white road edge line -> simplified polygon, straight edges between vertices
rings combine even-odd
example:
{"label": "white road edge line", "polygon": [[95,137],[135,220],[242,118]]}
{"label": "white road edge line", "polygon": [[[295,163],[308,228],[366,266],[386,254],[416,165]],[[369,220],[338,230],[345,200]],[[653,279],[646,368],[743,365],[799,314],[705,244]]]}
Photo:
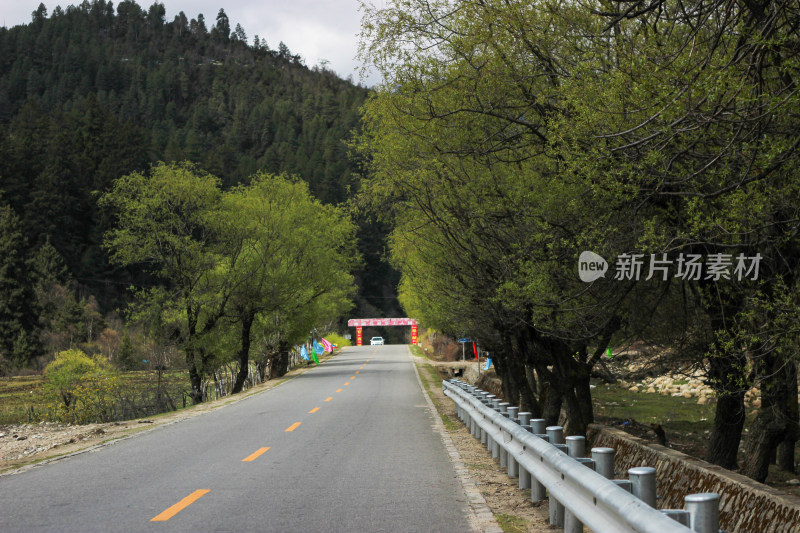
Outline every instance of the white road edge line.
{"label": "white road edge line", "polygon": [[421,380],[413,355],[407,346],[410,361],[432,417],[434,429],[438,432],[449,455],[452,464],[468,501],[469,518],[475,531],[482,533],[503,533],[485,499],[477,488],[474,481],[469,476],[469,472],[461,458],[459,453],[443,424],[440,416]]}

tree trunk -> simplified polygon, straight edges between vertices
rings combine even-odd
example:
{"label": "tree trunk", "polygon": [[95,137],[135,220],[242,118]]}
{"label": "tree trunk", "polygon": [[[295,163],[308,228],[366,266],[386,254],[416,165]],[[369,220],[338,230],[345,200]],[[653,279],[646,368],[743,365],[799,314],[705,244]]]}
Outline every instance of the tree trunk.
{"label": "tree trunk", "polygon": [[575,391],[574,387],[571,387],[565,391],[564,397],[566,405],[566,416],[567,418],[565,430],[565,435],[578,435],[585,436],[587,428],[587,426],[584,422],[579,403]]}
{"label": "tree trunk", "polygon": [[520,408],[522,412],[526,411],[531,413],[531,418],[541,418],[542,414],[542,408],[540,403],[536,396],[536,392],[538,388],[537,380],[532,366],[526,364],[524,366],[526,386],[525,388],[526,394],[523,394]]}
{"label": "tree trunk", "polygon": [[800,405],[798,405],[798,379],[797,374],[798,370],[796,361],[792,360],[786,364],[785,372],[786,386],[785,392],[786,394],[784,408],[787,420],[787,428],[783,439],[780,445],[778,453],[778,467],[782,470],[789,472],[796,473],[795,460],[795,448],[798,438],[800,438]]}
{"label": "tree trunk", "polygon": [[582,416],[583,422],[586,426],[594,422],[593,406],[591,392],[589,371],[587,368],[585,375],[578,376],[575,385],[575,391],[581,416]]}
{"label": "tree trunk", "polygon": [[780,357],[772,354],[762,356],[756,365],[760,377],[761,405],[755,420],[750,429],[748,438],[745,444],[745,464],[742,470],[743,474],[759,482],[764,482],[768,476],[769,468],[778,446],[784,438],[785,433],[788,428],[788,420],[785,415],[788,381],[785,372],[787,362]]}
{"label": "tree trunk", "polygon": [[773,408],[761,408],[754,422],[750,428],[749,434],[745,446],[745,463],[742,469],[741,473],[759,482],[764,482],[768,475],[771,455],[781,441],[785,425],[780,421]]}
{"label": "tree trunk", "polygon": [[514,405],[518,405],[521,412],[531,412],[532,407],[537,403],[529,384],[526,374],[526,368],[521,358],[515,356],[508,365],[508,371],[509,379],[513,382],[513,386],[516,392],[515,402],[508,401]]}
{"label": "tree trunk", "polygon": [[196,328],[197,320],[196,315],[192,306],[187,304],[186,308],[187,318],[187,332],[185,337],[181,335],[181,342],[185,352],[187,365],[189,373],[191,389],[190,396],[194,405],[202,403],[203,399],[202,383],[204,367],[202,365],[198,367],[198,358],[199,356],[193,343],[196,337]]}
{"label": "tree trunk", "polygon": [[231,394],[235,394],[241,392],[249,373],[249,354],[251,343],[251,328],[255,317],[255,313],[249,312],[242,316],[240,335],[240,349],[237,355],[237,360],[239,364],[238,372],[232,389]]}
{"label": "tree trunk", "polygon": [[737,391],[719,396],[716,406],[713,427],[706,453],[706,461],[720,466],[727,469],[734,470],[738,468],[737,457],[745,417],[744,396],[744,391]]}
{"label": "tree trunk", "polygon": [[272,359],[271,370],[270,374],[271,378],[276,377],[281,377],[288,372],[289,360],[288,342],[281,340],[279,343],[277,352]]}
{"label": "tree trunk", "polygon": [[706,461],[733,470],[738,468],[737,456],[745,418],[744,396],[748,377],[743,373],[747,363],[743,351],[739,357],[729,355],[710,358],[709,363],[708,383],[717,393],[718,397],[715,412],[713,427],[706,453]]}
{"label": "tree trunk", "polygon": [[[542,372],[536,371],[539,376],[540,393],[539,391],[540,402],[543,404],[542,418],[544,418],[547,426],[558,425],[564,396],[554,375],[548,372]],[[541,401],[542,396],[545,401]],[[546,376],[546,380],[542,378]]]}
{"label": "tree trunk", "polygon": [[497,361],[493,360],[496,371],[501,380],[502,393],[505,400],[507,402],[512,406],[518,405],[519,401],[519,392],[516,386],[516,384],[511,374],[510,356],[505,355],[499,356],[496,353]]}

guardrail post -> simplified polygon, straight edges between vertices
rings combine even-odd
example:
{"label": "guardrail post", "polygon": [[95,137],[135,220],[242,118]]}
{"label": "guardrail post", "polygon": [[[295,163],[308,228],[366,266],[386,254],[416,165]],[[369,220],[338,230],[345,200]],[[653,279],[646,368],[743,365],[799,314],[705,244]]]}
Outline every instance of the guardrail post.
{"label": "guardrail post", "polygon": [[685,496],[685,508],[690,514],[690,528],[697,533],[718,533],[719,529],[719,495],[715,493],[698,493]]}
{"label": "guardrail post", "polygon": [[652,467],[635,467],[628,470],[628,474],[632,484],[632,494],[637,497],[653,508],[657,508],[656,485],[656,470]]}
{"label": "guardrail post", "polygon": [[563,426],[549,426],[545,428],[549,438],[549,442],[552,444],[564,444]]}
{"label": "guardrail post", "polygon": [[517,462],[518,472],[518,489],[531,489],[531,474],[521,465]]}
{"label": "guardrail post", "polygon": [[[504,446],[499,442],[499,454],[500,464],[501,468],[506,468],[508,464],[508,454]],[[500,412],[504,417],[509,418],[509,413],[508,409],[511,403],[508,402],[500,402],[499,405]]]}
{"label": "guardrail post", "polygon": [[530,424],[532,429],[532,433],[537,434],[546,434],[546,419],[531,419]]}
{"label": "guardrail post", "polygon": [[[531,474],[521,465],[517,462],[518,474],[518,480],[519,478],[518,487],[521,489],[531,489]],[[518,414],[520,426],[527,431],[530,432],[530,420],[533,413],[527,412],[521,412]]]}
{"label": "guardrail post", "polygon": [[562,527],[564,526],[565,512],[564,506],[557,500],[551,495],[549,495],[549,524]]}
{"label": "guardrail post", "polygon": [[574,458],[585,457],[585,437],[581,436],[566,436],[566,442],[568,449],[568,455]]}
{"label": "guardrail post", "polygon": [[592,459],[594,459],[596,464],[596,471],[608,479],[614,479],[614,464],[615,452],[614,448],[606,447],[594,447],[591,451]]}
{"label": "guardrail post", "polygon": [[[519,474],[518,464],[512,453],[506,453],[507,473],[510,478],[517,478]],[[518,423],[519,421],[518,416],[519,408],[517,407],[509,406],[507,409],[507,416],[512,422]]]}
{"label": "guardrail post", "polygon": [[514,422],[518,423],[518,416],[519,408],[517,407],[509,406],[507,409],[507,417]]}
{"label": "guardrail post", "polygon": [[[500,456],[500,452],[501,448],[500,444],[497,440],[493,438],[492,441],[492,458],[497,460]],[[491,402],[491,406],[495,412],[501,412],[499,406],[501,402],[498,398],[493,398]]]}
{"label": "guardrail post", "polygon": [[[564,524],[564,533],[583,533],[584,529],[583,524],[569,509],[565,509]],[[593,470],[595,469],[595,465],[593,459],[576,456],[572,454],[579,451],[572,448],[581,448],[579,446],[574,445],[570,447],[570,456],[574,458],[581,463]],[[568,444],[566,445],[570,446],[570,439],[573,439],[573,442],[580,442],[585,445],[585,440],[583,437],[571,436],[566,437]],[[578,439],[584,439],[581,441]]]}
{"label": "guardrail post", "polygon": [[[550,524],[563,527],[564,525],[564,506],[550,494],[549,496]],[[563,427],[559,426],[548,426],[546,430],[549,442],[557,447],[563,446],[563,451],[566,452],[566,445],[564,444]]]}
{"label": "guardrail post", "polygon": [[[541,501],[547,498],[547,493],[546,489],[543,484],[542,485],[531,472],[531,498],[532,502],[536,502]],[[542,439],[546,442],[549,442],[549,436],[545,433],[543,434],[536,434],[535,436]]]}

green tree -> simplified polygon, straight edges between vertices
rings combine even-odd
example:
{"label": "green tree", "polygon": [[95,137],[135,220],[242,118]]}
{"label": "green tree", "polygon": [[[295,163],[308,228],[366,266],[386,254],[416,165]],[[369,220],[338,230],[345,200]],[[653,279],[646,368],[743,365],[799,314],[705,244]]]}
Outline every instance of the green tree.
{"label": "green tree", "polygon": [[20,220],[9,206],[0,204],[0,356],[10,360],[13,367],[24,367],[39,350],[35,341],[37,334],[32,285],[26,265],[25,249],[26,241],[21,229]]}
{"label": "green tree", "polygon": [[91,357],[76,348],[56,354],[55,359],[44,369],[45,389],[59,399],[51,415],[61,421],[76,423],[101,422],[108,422],[112,415],[111,406],[113,394],[117,386],[110,363],[103,357]]}
{"label": "green tree", "polygon": [[185,353],[192,389],[192,397],[195,402],[202,401],[202,381],[210,355],[203,349],[201,338],[215,327],[219,318],[223,316],[226,303],[225,280],[213,275],[220,263],[217,244],[212,229],[212,220],[218,213],[221,194],[218,179],[202,172],[189,164],[160,164],[153,167],[148,175],[135,173],[123,177],[116,181],[112,190],[101,198],[100,203],[116,211],[117,224],[106,236],[106,245],[111,253],[111,260],[122,265],[145,264],[161,281],[163,285],[141,293],[142,297],[168,310],[175,330],[174,335]]}
{"label": "green tree", "polygon": [[[418,272],[440,274],[470,305],[432,307],[440,323],[470,328],[487,344],[497,343],[498,369],[505,382],[531,382],[530,373],[514,363],[530,364],[565,399],[570,425],[579,431],[591,417],[587,375],[610,337],[680,342],[694,347],[693,362],[706,367],[709,382],[721,393],[708,458],[725,466],[734,466],[741,431],[748,347],[732,317],[743,311],[755,288],[738,280],[704,279],[697,283],[577,282],[574,270],[580,251],[590,249],[612,258],[622,253],[723,253],[770,256],[765,283],[794,285],[798,263],[792,237],[797,230],[795,211],[784,199],[796,196],[797,139],[795,118],[796,38],[787,1],[771,4],[768,9],[743,4],[723,11],[718,4],[677,5],[612,2],[598,10],[584,5],[496,1],[471,3],[415,1],[390,3],[385,9],[367,9],[362,53],[378,67],[386,82],[366,108],[367,131],[363,142],[372,164],[370,196],[399,211],[394,255],[404,273],[405,302],[427,303],[435,297],[414,293],[419,286],[433,287]],[[483,328],[473,325],[477,309],[488,318]],[[436,246],[445,255],[428,268]],[[428,250],[415,249],[414,239],[429,241]],[[771,364],[758,373],[769,383]]]}
{"label": "green tree", "polygon": [[[323,205],[311,196],[305,183],[267,174],[256,174],[248,186],[241,186],[224,195],[217,234],[225,235],[230,247],[220,272],[231,279],[232,292],[228,304],[228,316],[235,318],[240,328],[238,353],[239,373],[233,388],[234,393],[239,392],[247,376],[248,363],[255,325],[261,337],[274,338],[277,343],[298,342],[311,328],[342,315],[352,305],[350,299],[355,287],[350,272],[357,262],[355,251],[355,227],[340,208]],[[266,319],[257,321],[258,316]]]}

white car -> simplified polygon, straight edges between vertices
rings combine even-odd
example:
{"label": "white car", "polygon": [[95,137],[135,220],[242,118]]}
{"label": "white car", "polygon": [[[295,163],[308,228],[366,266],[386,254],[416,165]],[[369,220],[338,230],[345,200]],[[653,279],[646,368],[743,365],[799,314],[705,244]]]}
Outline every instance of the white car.
{"label": "white car", "polygon": [[379,337],[375,337],[371,338],[370,343],[372,345],[384,345],[384,340],[383,338],[378,336]]}

